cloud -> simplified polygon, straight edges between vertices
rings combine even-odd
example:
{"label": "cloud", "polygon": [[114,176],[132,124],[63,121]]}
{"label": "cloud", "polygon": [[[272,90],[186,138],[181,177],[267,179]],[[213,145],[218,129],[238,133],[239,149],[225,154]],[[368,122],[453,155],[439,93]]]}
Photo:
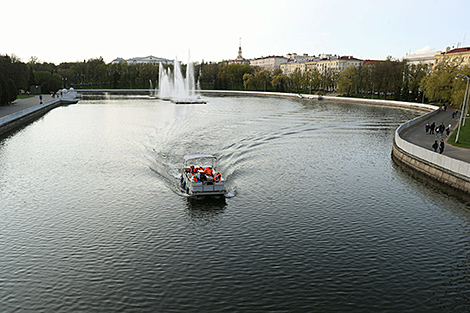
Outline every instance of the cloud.
{"label": "cloud", "polygon": [[418,49],[415,51],[415,54],[421,54],[435,52],[436,50],[436,49],[430,46],[425,46],[425,47]]}

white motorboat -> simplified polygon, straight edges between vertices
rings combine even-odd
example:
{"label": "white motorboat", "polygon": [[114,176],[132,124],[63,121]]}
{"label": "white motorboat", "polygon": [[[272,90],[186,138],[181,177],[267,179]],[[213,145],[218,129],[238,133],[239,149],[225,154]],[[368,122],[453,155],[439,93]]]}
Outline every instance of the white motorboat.
{"label": "white motorboat", "polygon": [[191,197],[196,198],[203,198],[207,197],[218,198],[224,197],[226,193],[225,185],[225,181],[221,174],[216,169],[217,163],[217,159],[215,156],[208,154],[192,154],[183,156],[183,172],[181,178],[181,186],[185,193]]}

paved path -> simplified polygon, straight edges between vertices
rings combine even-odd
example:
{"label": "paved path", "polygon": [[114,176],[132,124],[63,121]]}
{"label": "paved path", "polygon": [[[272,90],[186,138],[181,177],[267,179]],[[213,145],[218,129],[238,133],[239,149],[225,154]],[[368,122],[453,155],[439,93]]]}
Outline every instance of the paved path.
{"label": "paved path", "polygon": [[[15,113],[23,110],[40,104],[39,96],[35,96],[30,98],[24,99],[18,99],[14,101],[11,105],[4,106],[0,106],[0,117],[3,117],[13,113]],[[53,100],[58,98],[52,98],[52,96],[50,95],[42,95],[43,99],[43,103],[45,103]]]}
{"label": "paved path", "polygon": [[[467,162],[470,162],[470,149],[466,149],[452,146],[446,142],[448,138],[445,134],[445,132],[443,137],[438,137],[434,134],[426,133],[425,128],[426,123],[432,124],[434,121],[437,127],[442,123],[447,127],[450,123],[451,127],[451,131],[457,131],[456,129],[460,115],[457,115],[452,119],[452,110],[448,110],[446,111],[442,111],[411,128],[402,133],[401,137],[406,140],[412,143],[427,149],[432,150],[432,146],[435,140],[437,140],[439,144],[441,139],[444,139],[445,143],[445,148],[443,154],[453,158]],[[465,122],[469,123],[470,119]]]}

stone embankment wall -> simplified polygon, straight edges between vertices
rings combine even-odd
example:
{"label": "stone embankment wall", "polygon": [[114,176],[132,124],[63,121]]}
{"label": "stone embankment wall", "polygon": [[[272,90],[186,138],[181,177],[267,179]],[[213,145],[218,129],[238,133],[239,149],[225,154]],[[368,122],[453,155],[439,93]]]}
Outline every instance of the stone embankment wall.
{"label": "stone embankment wall", "polygon": [[64,105],[76,103],[79,101],[77,100],[67,99],[58,99],[41,104],[40,105],[28,108],[0,118],[0,136],[2,136],[9,132],[14,130],[27,124],[44,115],[51,110],[59,106]]}

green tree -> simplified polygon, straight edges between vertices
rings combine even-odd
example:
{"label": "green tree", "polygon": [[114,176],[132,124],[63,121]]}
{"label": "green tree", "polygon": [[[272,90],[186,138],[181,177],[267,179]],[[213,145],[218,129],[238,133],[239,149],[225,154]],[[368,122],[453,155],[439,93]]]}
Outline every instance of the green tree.
{"label": "green tree", "polygon": [[281,92],[285,92],[288,91],[288,86],[289,80],[288,76],[284,75],[282,72],[274,75],[271,80],[271,85],[274,87],[275,91]]}
{"label": "green tree", "polygon": [[254,75],[249,73],[245,73],[243,77],[244,87],[245,89],[252,90],[256,89],[256,82],[254,78]]}
{"label": "green tree", "polygon": [[[458,78],[454,80],[453,84],[452,93],[451,99],[452,103],[460,105],[463,103],[466,87],[467,89],[467,79],[463,77],[462,78]],[[459,69],[458,74],[465,75],[470,78],[470,67]],[[469,96],[467,93],[467,97]],[[470,90],[470,85],[469,88]]]}
{"label": "green tree", "polygon": [[449,63],[445,62],[442,62],[435,66],[432,72],[422,80],[421,86],[425,91],[426,97],[433,101],[443,102],[447,103],[451,102],[453,91],[453,87],[457,73],[457,69]]}
{"label": "green tree", "polygon": [[221,67],[218,74],[218,77],[221,81],[222,86],[229,89],[241,89],[244,83],[243,78],[246,73],[253,74],[253,69],[250,65],[246,64],[233,63],[231,64],[226,64]]}
{"label": "green tree", "polygon": [[347,96],[350,96],[356,90],[353,90],[354,86],[357,86],[358,76],[356,72],[356,68],[354,66],[350,66],[344,70],[339,74],[339,76],[337,84],[337,90],[339,94],[343,94]]}

